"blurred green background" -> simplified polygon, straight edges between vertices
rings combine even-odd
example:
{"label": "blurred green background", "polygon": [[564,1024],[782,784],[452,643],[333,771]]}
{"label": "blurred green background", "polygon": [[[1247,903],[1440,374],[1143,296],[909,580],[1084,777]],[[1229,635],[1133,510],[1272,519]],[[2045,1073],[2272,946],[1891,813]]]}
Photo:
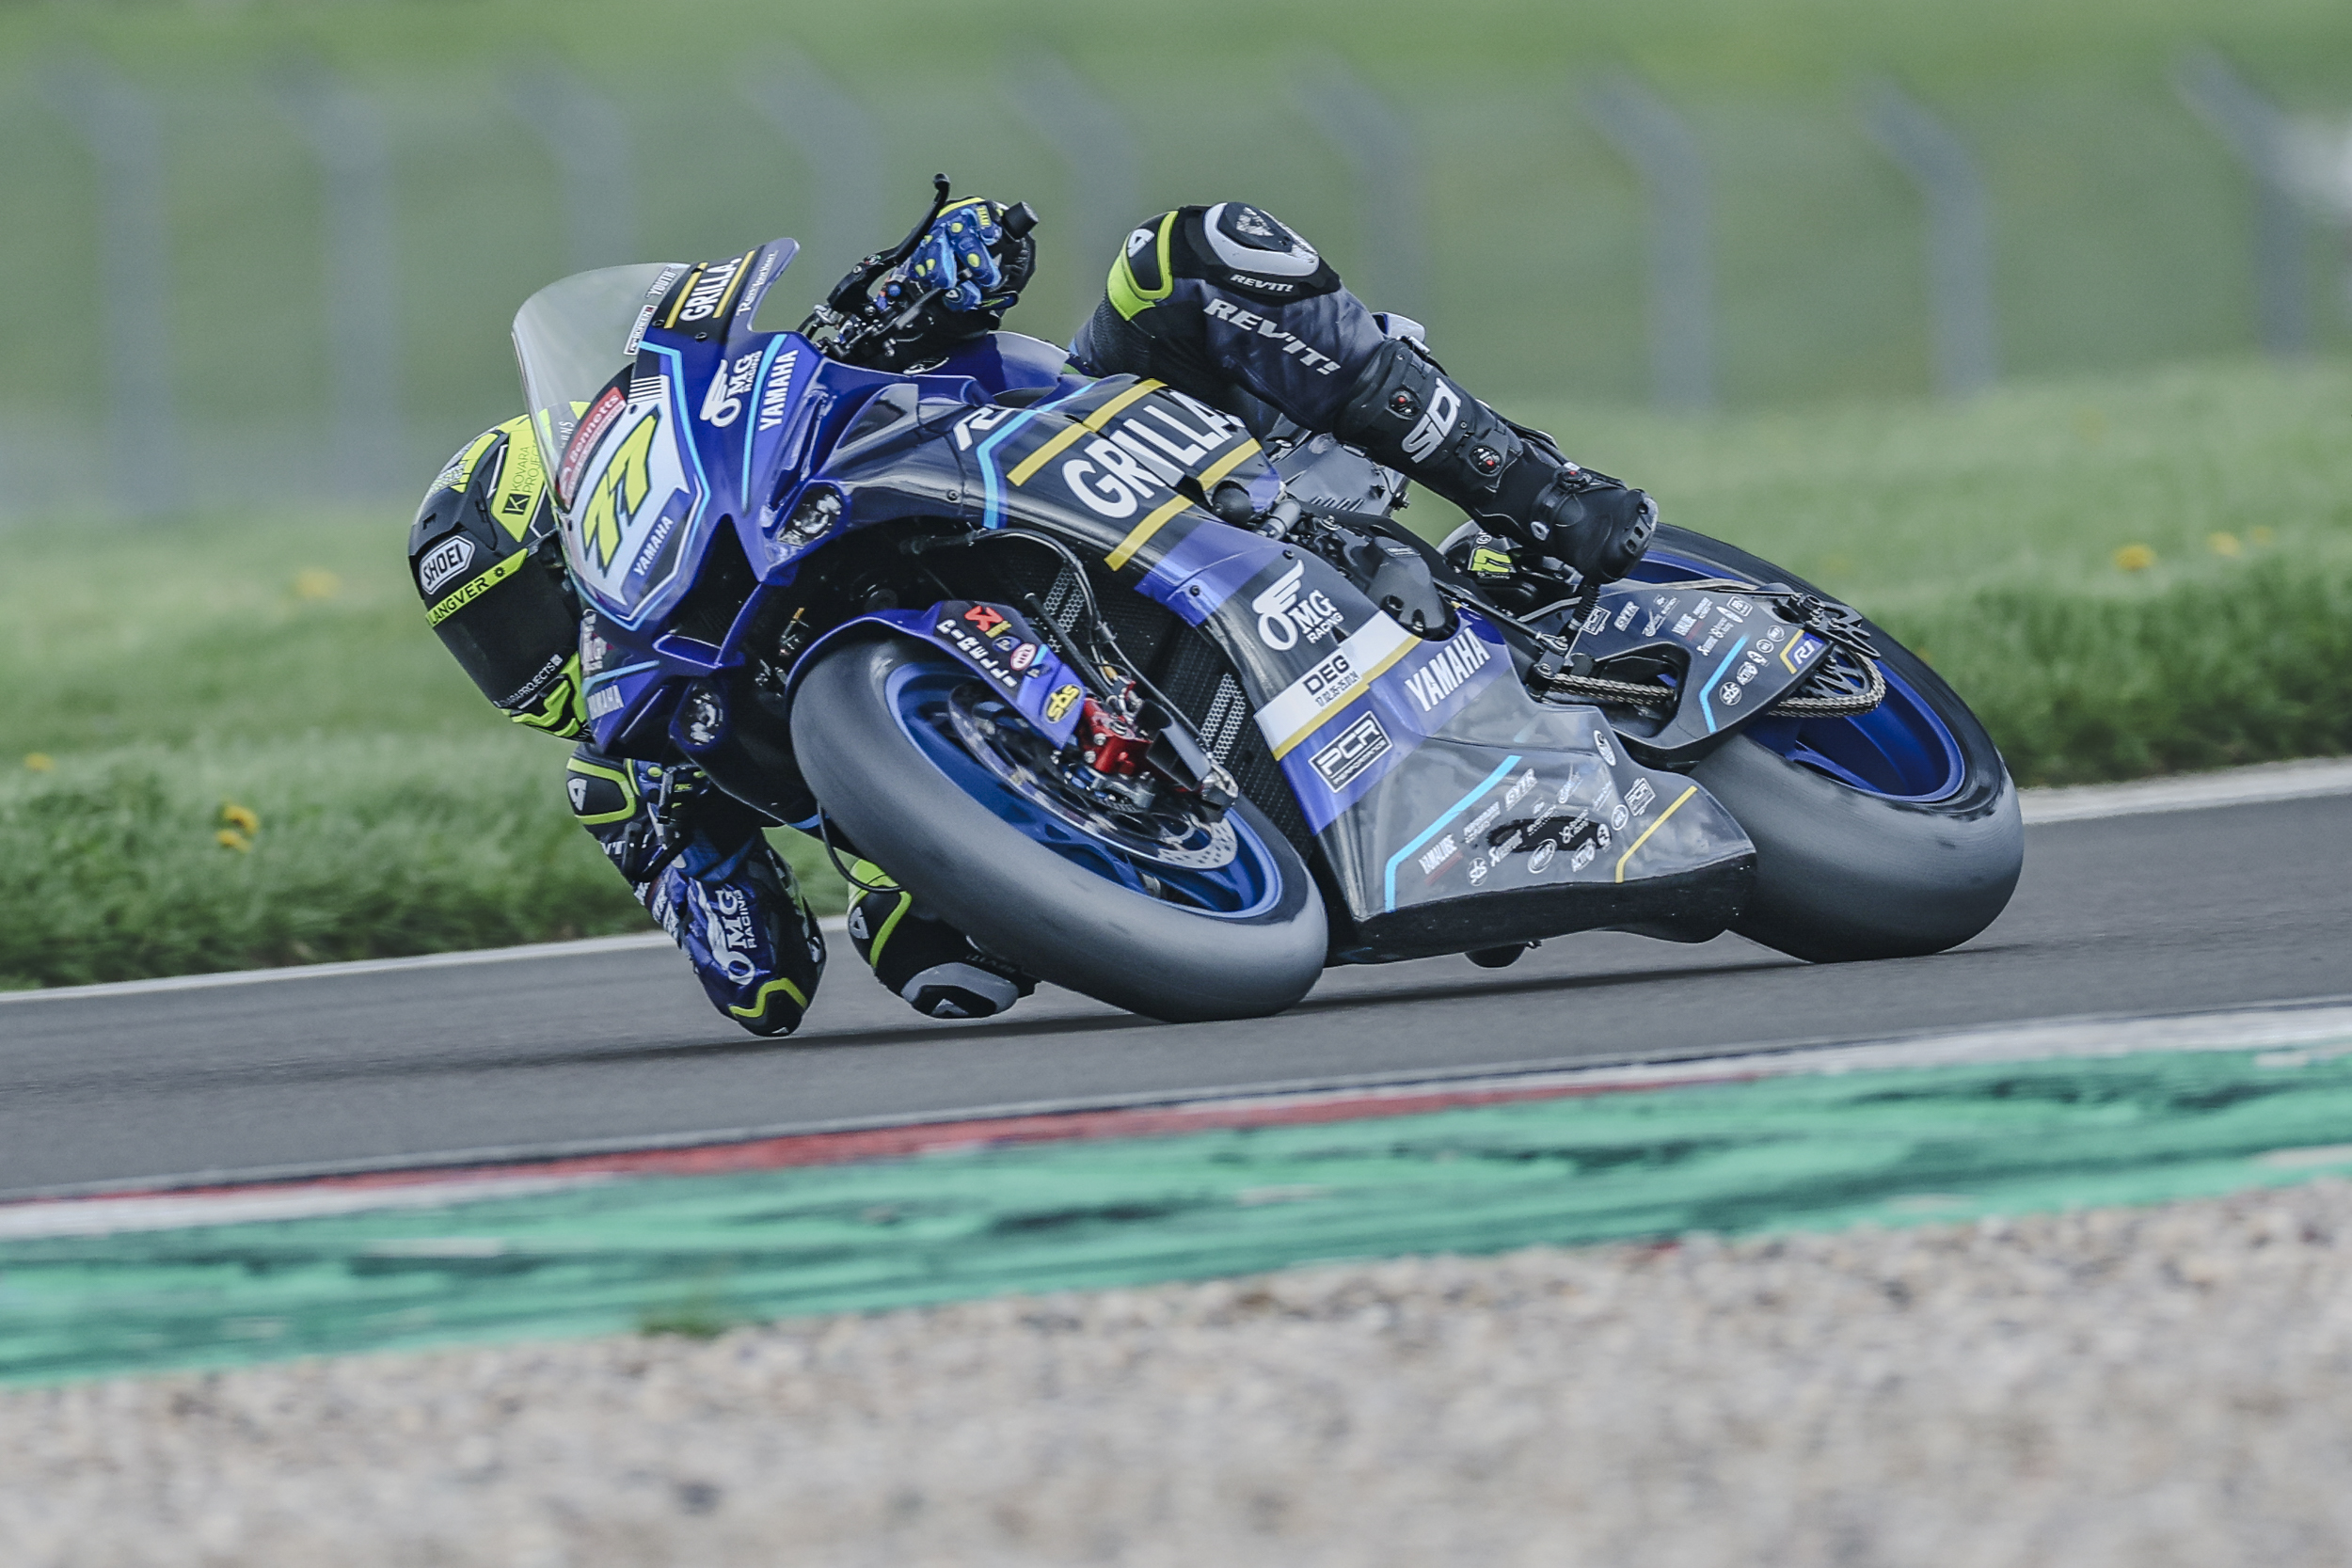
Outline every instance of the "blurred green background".
{"label": "blurred green background", "polygon": [[[794,310],[919,213],[931,171],[1042,212],[1041,275],[1012,325],[1059,341],[1097,298],[1110,246],[1134,220],[1176,201],[1248,198],[1311,236],[1373,302],[1422,317],[1450,369],[1507,411],[1554,428],[1574,455],[1649,487],[1674,520],[1734,540],[1827,584],[1915,641],[1986,717],[2022,782],[2066,782],[2352,749],[2352,315],[2344,230],[2316,164],[2295,191],[2266,185],[2183,85],[2216,61],[2317,152],[2352,141],[2352,8],[2305,1],[1580,0],[1575,3],[789,5],[520,0],[63,0],[0,8],[0,983],[48,983],[479,944],[643,926],[561,803],[560,747],[504,727],[427,634],[399,562],[406,515],[445,452],[517,404],[505,323],[527,293],[580,264],[718,255],[787,231],[810,247],[777,294]],[[1712,405],[1663,408],[1652,341],[1655,193],[1607,128],[1606,101],[1629,85],[1679,120],[1705,173]],[[1991,391],[1940,398],[1924,196],[1871,132],[1867,106],[1892,87],[1936,119],[1972,165],[1988,217]]]}

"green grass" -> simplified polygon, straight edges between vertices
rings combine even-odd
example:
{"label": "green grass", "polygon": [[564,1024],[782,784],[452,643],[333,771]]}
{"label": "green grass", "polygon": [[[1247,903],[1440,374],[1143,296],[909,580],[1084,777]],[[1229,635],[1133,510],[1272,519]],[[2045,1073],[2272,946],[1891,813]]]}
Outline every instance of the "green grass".
{"label": "green grass", "polygon": [[[355,515],[14,529],[0,535],[0,645],[12,677],[0,690],[0,983],[54,984],[254,964],[375,956],[644,927],[644,918],[570,818],[559,788],[564,746],[509,726],[485,705],[426,630],[401,567],[405,516]],[[2072,782],[2352,749],[2352,366],[2329,362],[2292,371],[2239,364],[2015,388],[1960,407],[1912,403],[1682,420],[1578,406],[1515,408],[1551,425],[1576,455],[1653,489],[1671,519],[1745,546],[1854,601],[1923,652],[1985,719],[2023,783]],[[783,834],[819,905],[839,908],[841,889],[807,841]],[[248,850],[216,843],[225,802],[260,815]],[[2130,545],[2153,554],[2142,571],[2115,564]]]}
{"label": "green grass", "polygon": [[[328,377],[318,165],[271,89],[299,61],[335,69],[377,96],[397,159],[403,401],[424,462],[510,410],[515,389],[504,329],[520,299],[571,267],[552,168],[505,91],[518,64],[550,53],[621,103],[637,150],[638,254],[709,257],[784,231],[813,245],[779,294],[807,300],[851,257],[893,238],[935,168],[1043,213],[1041,268],[1018,324],[1063,339],[1093,304],[1115,234],[1159,205],[1242,195],[1283,212],[1375,299],[1428,320],[1450,364],[1482,389],[1636,401],[1647,396],[1643,202],[1632,172],[1584,114],[1580,86],[1602,71],[1637,71],[1689,114],[1714,175],[1723,390],[1736,405],[1921,392],[1930,382],[1919,197],[1859,129],[1860,87],[1890,75],[1944,114],[1977,150],[1994,207],[2001,363],[2017,375],[2078,374],[2246,351],[2255,341],[2247,176],[2173,87],[2182,52],[2210,42],[2288,103],[2341,113],[2352,70],[2352,8],[2320,0],[1301,0],[1122,8],[1072,0],[905,0],[879,30],[864,8],[771,0],[383,0],[368,5],[180,2],[0,7],[0,134],[10,152],[0,219],[0,420],[37,441],[51,420],[86,428],[105,402],[90,325],[104,309],[88,151],[44,95],[55,61],[96,55],[155,93],[168,135],[173,371],[193,435],[294,443],[287,430],[319,431]],[[826,233],[814,174],[738,87],[792,55],[814,61],[874,110],[886,186],[872,232]],[[1426,176],[1425,286],[1395,281],[1372,194],[1299,96],[1326,58],[1342,58],[1411,122]],[[1041,50],[1060,58],[1126,115],[1136,137],[1134,212],[1088,213],[1085,182],[1010,105],[1005,74]],[[2346,341],[2338,246],[2314,231],[2312,310],[2324,339]]]}

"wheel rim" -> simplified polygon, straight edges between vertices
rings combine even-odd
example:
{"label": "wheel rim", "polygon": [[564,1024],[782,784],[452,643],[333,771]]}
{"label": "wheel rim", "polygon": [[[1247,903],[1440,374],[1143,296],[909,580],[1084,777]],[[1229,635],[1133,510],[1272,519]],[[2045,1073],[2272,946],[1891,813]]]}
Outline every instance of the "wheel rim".
{"label": "wheel rim", "polygon": [[[1864,714],[1836,718],[1763,716],[1751,721],[1739,733],[1766,750],[1862,793],[1892,800],[1929,804],[1957,795],[1966,781],[1965,758],[1955,736],[1932,705],[1895,670],[1882,666],[1888,690],[1878,706]],[[1720,564],[1653,549],[1632,575],[1639,581],[1668,581],[1684,575],[1723,576],[1727,570]]]}
{"label": "wheel rim", "polygon": [[889,709],[903,734],[957,788],[1027,838],[1087,871],[1137,894],[1208,918],[1245,920],[1275,909],[1283,892],[1283,870],[1267,844],[1238,813],[1228,813],[1214,830],[1173,835],[1148,826],[1169,814],[1120,810],[1117,802],[1089,798],[1054,777],[1050,746],[959,665],[926,661],[900,665],[892,672],[886,692]]}

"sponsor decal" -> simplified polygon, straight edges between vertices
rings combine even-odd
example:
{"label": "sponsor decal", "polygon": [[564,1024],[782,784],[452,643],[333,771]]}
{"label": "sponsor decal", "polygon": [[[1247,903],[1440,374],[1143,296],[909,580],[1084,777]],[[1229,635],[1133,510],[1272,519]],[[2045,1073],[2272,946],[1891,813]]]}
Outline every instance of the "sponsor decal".
{"label": "sponsor decal", "polygon": [[645,544],[637,554],[632,563],[632,571],[642,575],[650,567],[672,534],[678,519],[675,515],[665,511],[659,519]]}
{"label": "sponsor decal", "polygon": [[1063,483],[1083,504],[1105,518],[1116,520],[1133,516],[1143,503],[1167,487],[1133,452],[1106,437],[1097,437],[1085,446],[1086,456],[1067,460],[1059,469]]}
{"label": "sponsor decal", "polygon": [[[1627,827],[1629,818],[1627,807],[1621,802],[1611,809],[1610,817],[1610,826],[1621,832]],[[1603,843],[1607,842],[1604,834]]]}
{"label": "sponsor decal", "polygon": [[418,562],[419,583],[425,594],[433,594],[470,564],[476,552],[473,541],[461,534],[453,536],[426,552]]}
{"label": "sponsor decal", "polygon": [[610,650],[608,641],[591,631],[582,639],[581,653],[583,672],[592,675],[602,672]]}
{"label": "sponsor decal", "polygon": [[565,656],[559,653],[551,655],[534,673],[517,689],[496,700],[494,705],[509,710],[530,704],[551,677],[560,672],[565,662]]}
{"label": "sponsor decal", "polygon": [[1696,624],[1698,617],[1694,614],[1686,613],[1674,623],[1673,632],[1676,637],[1686,637]]}
{"label": "sponsor decal", "polygon": [[763,433],[776,429],[783,424],[789,410],[789,390],[793,371],[800,350],[794,349],[783,353],[773,363],[759,394],[756,430]]}
{"label": "sponsor decal", "polygon": [[1638,603],[1629,601],[1620,610],[1613,623],[1614,629],[1622,633],[1639,613],[1640,608]]}
{"label": "sponsor decal", "polygon": [[1695,620],[1704,621],[1713,613],[1714,604],[1711,597],[1703,596],[1692,613]]}
{"label": "sponsor decal", "polygon": [[1419,856],[1419,863],[1426,878],[1433,878],[1460,855],[1460,849],[1454,833],[1448,832]]}
{"label": "sponsor decal", "polygon": [[559,499],[568,505],[574,496],[584,467],[602,438],[618,418],[627,402],[625,394],[616,387],[606,389],[583,417],[567,445],[559,469],[558,483]]}
{"label": "sponsor decal", "polygon": [[1488,862],[1483,859],[1471,861],[1467,872],[1468,879],[1472,886],[1480,885],[1489,873],[1490,867]]}
{"label": "sponsor decal", "polygon": [[1441,379],[1438,381],[1422,416],[1402,443],[1405,455],[1417,462],[1425,461],[1437,451],[1446,435],[1450,433],[1460,409],[1460,399],[1451,385]]}
{"label": "sponsor decal", "polygon": [[1597,633],[1610,620],[1604,606],[1596,605],[1583,624],[1583,629],[1586,634]]}
{"label": "sponsor decal", "polygon": [[607,686],[590,694],[587,703],[587,714],[592,721],[600,719],[619,709],[624,704],[623,696],[616,687]]}
{"label": "sponsor decal", "polygon": [[1596,853],[1595,846],[1591,843],[1587,843],[1573,850],[1570,859],[1570,872],[1581,871],[1594,860]]}
{"label": "sponsor decal", "polygon": [[1074,683],[1065,685],[1056,689],[1047,700],[1044,711],[1048,721],[1057,722],[1062,719],[1081,695],[1081,688]]}
{"label": "sponsor decal", "polygon": [[1728,706],[1737,705],[1740,699],[1740,690],[1739,686],[1732,682],[1725,682],[1716,692],[1717,698]]}
{"label": "sponsor decal", "polygon": [[730,301],[754,252],[727,261],[705,265],[690,282],[679,304],[674,310],[665,326],[706,322],[722,312]]}
{"label": "sponsor decal", "polygon": [[1368,713],[1344,727],[1334,739],[1311,757],[1311,766],[1334,793],[1340,792],[1392,749],[1390,738],[1375,715]]}
{"label": "sponsor decal", "polygon": [[757,974],[758,967],[754,956],[757,946],[756,930],[747,900],[739,889],[722,884],[705,892],[708,915],[705,928],[705,940],[712,959],[735,985],[749,984]]}
{"label": "sponsor decal", "polygon": [[567,793],[570,803],[576,814],[585,812],[588,783],[584,778],[574,776],[567,780]]}
{"label": "sponsor decal", "polygon": [[1492,847],[1486,858],[1490,863],[1498,864],[1511,853],[1518,849],[1524,841],[1524,831],[1515,829],[1502,840]]}
{"label": "sponsor decal", "polygon": [[1506,791],[1503,803],[1506,807],[1515,806],[1536,787],[1536,774],[1532,768],[1511,784]]}
{"label": "sponsor decal", "polygon": [[1503,808],[1502,802],[1493,802],[1474,816],[1464,828],[1465,836],[1475,839],[1484,835],[1499,818]]}
{"label": "sponsor decal", "polygon": [[517,550],[485,571],[468,579],[454,592],[432,606],[426,612],[427,626],[436,626],[489,590],[532,558]]}
{"label": "sponsor decal", "polygon": [[1607,823],[1595,823],[1594,828],[1594,842],[1600,849],[1605,850],[1609,847],[1612,841],[1612,830]]}
{"label": "sponsor decal", "polygon": [[1625,793],[1625,804],[1635,815],[1644,814],[1656,798],[1654,790],[1647,778],[1640,779]]}
{"label": "sponsor decal", "polygon": [[1751,683],[1763,667],[1759,664],[1742,664],[1737,675],[1737,684],[1743,687]]}
{"label": "sponsor decal", "polygon": [[1308,737],[1329,710],[1396,663],[1414,648],[1426,645],[1388,616],[1376,615],[1368,620],[1338,647],[1259,710],[1255,719],[1276,760]]}
{"label": "sponsor decal", "polygon": [[[1243,334],[1252,334],[1280,344],[1280,353],[1298,357],[1305,366],[1322,375],[1331,375],[1341,367],[1339,361],[1311,347],[1294,334],[1284,330],[1263,316],[1235,307],[1229,300],[1212,300],[1204,309],[1203,315]],[[1452,414],[1451,410],[1447,416],[1450,426]]]}
{"label": "sponsor decal", "polygon": [[1293,648],[1300,640],[1318,641],[1341,627],[1343,614],[1322,590],[1312,590],[1300,596],[1305,562],[1295,564],[1251,601],[1251,608],[1258,617],[1258,633],[1265,646],[1279,651]]}
{"label": "sponsor decal", "polygon": [[762,258],[759,268],[751,280],[736,309],[736,313],[739,316],[751,310],[775,273],[778,261],[778,254],[771,249]]}
{"label": "sponsor decal", "polygon": [[975,436],[983,435],[1025,411],[1020,407],[992,404],[977,411],[960,421],[955,428],[956,444],[961,451],[971,451]]}
{"label": "sponsor decal", "polygon": [[1537,847],[1529,858],[1526,869],[1531,876],[1541,875],[1552,862],[1559,847],[1556,842],[1548,839]]}
{"label": "sponsor decal", "polygon": [[1021,642],[1009,653],[1009,666],[1016,671],[1025,671],[1033,661],[1039,650],[1039,645],[1033,642]]}
{"label": "sponsor decal", "polygon": [[730,426],[739,416],[756,375],[760,355],[755,353],[742,356],[730,363],[723,358],[714,372],[699,412],[703,420],[721,428]]}
{"label": "sponsor decal", "polygon": [[1482,639],[1465,632],[1438,646],[1419,670],[1404,678],[1404,684],[1422,713],[1428,713],[1492,658],[1490,646]]}
{"label": "sponsor decal", "polygon": [[1610,744],[1609,737],[1605,732],[1596,729],[1594,736],[1597,752],[1603,762],[1613,768],[1616,765],[1617,759]]}
{"label": "sponsor decal", "polygon": [[1738,621],[1744,621],[1753,609],[1752,602],[1743,596],[1735,595],[1726,599],[1723,607],[1724,613]]}
{"label": "sponsor decal", "polygon": [[959,613],[952,613],[936,622],[935,630],[1006,692],[1017,695],[1024,680],[1020,671],[1011,666],[1003,649],[1008,646],[1017,650],[1025,640],[1005,634],[1014,628],[1005,613],[986,604],[970,604]]}
{"label": "sponsor decal", "polygon": [[1824,645],[1820,640],[1809,632],[1797,637],[1780,655],[1781,662],[1792,673],[1796,672]]}

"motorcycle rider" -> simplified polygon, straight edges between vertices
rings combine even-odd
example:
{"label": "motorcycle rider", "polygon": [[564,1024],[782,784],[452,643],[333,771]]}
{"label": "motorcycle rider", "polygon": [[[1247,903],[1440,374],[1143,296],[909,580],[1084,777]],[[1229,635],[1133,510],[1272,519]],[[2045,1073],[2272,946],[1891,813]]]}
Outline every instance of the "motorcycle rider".
{"label": "motorcycle rider", "polygon": [[[1471,519],[1447,544],[1482,572],[1509,573],[1512,540],[1606,581],[1625,575],[1645,550],[1657,514],[1645,494],[1567,461],[1549,436],[1507,420],[1453,379],[1425,349],[1419,323],[1370,310],[1309,244],[1259,207],[1226,202],[1175,209],[1135,229],[1112,262],[1105,297],[1069,345],[1071,367],[1085,375],[1145,374],[1236,415],[1261,435],[1330,432],[1461,508]],[[763,820],[682,760],[660,764],[602,754],[587,739],[580,656],[596,636],[564,567],[545,463],[525,418],[476,436],[437,475],[411,531],[411,569],[436,631],[489,698],[518,722],[579,742],[566,769],[572,809],[644,905],[685,951],[713,1005],[754,1035],[788,1035],[803,1017],[825,964],[823,939],[789,868],[761,834]],[[977,197],[942,206],[908,242],[854,268],[811,322],[828,353],[880,369],[914,369],[999,325],[1035,269],[1028,214]],[[850,869],[865,889],[849,912],[851,941],[882,983],[929,1017],[987,1017],[1009,1007],[1034,982],[926,911],[879,867],[860,860]],[[840,338],[841,309],[897,304],[939,290],[942,305],[914,335]]]}

